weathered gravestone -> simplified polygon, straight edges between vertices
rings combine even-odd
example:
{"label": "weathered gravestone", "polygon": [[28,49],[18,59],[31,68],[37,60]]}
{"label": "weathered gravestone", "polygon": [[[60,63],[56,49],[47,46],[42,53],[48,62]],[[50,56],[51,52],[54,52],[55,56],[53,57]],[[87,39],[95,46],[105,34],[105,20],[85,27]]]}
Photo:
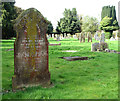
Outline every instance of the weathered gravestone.
{"label": "weathered gravestone", "polygon": [[92,43],[92,35],[89,31],[88,33],[88,42],[91,41]]}
{"label": "weathered gravestone", "polygon": [[85,42],[85,34],[84,33],[80,33],[79,35],[80,43],[83,42]]}
{"label": "weathered gravestone", "polygon": [[111,36],[110,41],[115,41],[116,40],[113,36],[112,38]]}
{"label": "weathered gravestone", "polygon": [[94,36],[95,40],[99,41],[100,39],[97,32],[96,33]]}
{"label": "weathered gravestone", "polygon": [[50,74],[48,68],[48,41],[46,37],[47,24],[48,24],[40,12],[33,8],[32,8],[25,10],[15,21],[15,25],[14,27],[17,33],[17,36],[14,45],[14,75],[12,79],[12,84],[13,90],[18,89],[22,87],[34,86],[39,85],[49,85],[50,83]]}
{"label": "weathered gravestone", "polygon": [[100,37],[100,43],[103,42],[105,42],[105,34],[103,32]]}
{"label": "weathered gravestone", "polygon": [[60,41],[60,35],[57,34],[57,41]]}
{"label": "weathered gravestone", "polygon": [[105,49],[108,49],[108,45],[105,41],[105,34],[103,33],[102,32],[99,43],[95,43],[91,44],[91,51],[105,51]]}
{"label": "weathered gravestone", "polygon": [[52,38],[54,38],[54,34],[52,34]]}

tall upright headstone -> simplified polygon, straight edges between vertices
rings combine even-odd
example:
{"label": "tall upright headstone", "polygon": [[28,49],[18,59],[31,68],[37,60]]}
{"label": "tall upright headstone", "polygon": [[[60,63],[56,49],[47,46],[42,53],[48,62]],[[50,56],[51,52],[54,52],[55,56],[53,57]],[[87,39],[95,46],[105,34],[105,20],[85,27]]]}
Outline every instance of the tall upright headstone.
{"label": "tall upright headstone", "polygon": [[92,35],[89,31],[88,33],[88,42],[91,41],[92,43]]}
{"label": "tall upright headstone", "polygon": [[50,83],[50,75],[48,67],[48,41],[46,37],[47,25],[48,23],[44,18],[40,12],[33,8],[31,8],[26,10],[15,20],[15,24],[14,27],[16,31],[17,35],[14,45],[14,75],[12,78],[12,84],[13,90],[18,89],[22,87],[32,86],[41,85],[49,85]]}
{"label": "tall upright headstone", "polygon": [[85,42],[85,34],[84,33],[80,33],[79,35],[80,43],[83,42]]}
{"label": "tall upright headstone", "polygon": [[60,34],[57,34],[57,41],[60,41]]}
{"label": "tall upright headstone", "polygon": [[54,34],[52,34],[52,38],[54,38]]}
{"label": "tall upright headstone", "polygon": [[100,43],[104,43],[105,41],[105,35],[102,31],[102,33],[100,37]]}
{"label": "tall upright headstone", "polygon": [[98,35],[98,32],[96,32],[94,36],[95,40],[99,41],[100,39]]}

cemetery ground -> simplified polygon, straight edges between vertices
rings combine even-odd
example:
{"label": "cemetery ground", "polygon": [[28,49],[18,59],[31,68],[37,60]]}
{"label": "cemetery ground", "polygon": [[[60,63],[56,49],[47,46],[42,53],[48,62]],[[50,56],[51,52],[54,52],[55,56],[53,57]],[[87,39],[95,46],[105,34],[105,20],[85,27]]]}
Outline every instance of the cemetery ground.
{"label": "cemetery ground", "polygon": [[[49,46],[49,70],[51,74],[51,81],[53,85],[47,88],[43,88],[39,86],[26,88],[25,90],[15,91],[17,92],[12,92],[12,78],[14,71],[14,50],[11,50],[14,48],[14,39],[8,40],[2,40],[2,81],[3,99],[117,99],[118,97],[118,54],[114,53],[98,52],[91,52],[91,42],[87,43],[87,38],[85,43],[80,43],[79,40],[71,38],[72,39],[64,39],[60,41],[57,41],[51,38],[50,37],[49,42],[50,43],[61,43],[61,45],[59,46]],[[84,60],[68,61],[58,57],[69,57],[71,56],[89,57],[89,60]],[[106,40],[109,46],[109,49],[118,51],[118,41],[112,41]],[[74,50],[79,52],[61,52],[66,50]],[[92,43],[96,42],[98,42],[93,39]]]}

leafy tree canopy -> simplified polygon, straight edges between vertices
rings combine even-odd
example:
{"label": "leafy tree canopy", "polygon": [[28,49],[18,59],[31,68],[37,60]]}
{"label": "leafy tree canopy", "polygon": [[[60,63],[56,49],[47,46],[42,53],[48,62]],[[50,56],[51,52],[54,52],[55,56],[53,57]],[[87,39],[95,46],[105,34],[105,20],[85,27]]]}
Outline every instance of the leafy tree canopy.
{"label": "leafy tree canopy", "polygon": [[59,20],[61,21],[58,21],[58,25],[57,26],[56,31],[60,33],[69,33],[73,34],[77,32],[81,32],[81,23],[78,17],[77,13],[76,8],[72,8],[72,10],[68,9],[65,9],[64,14],[63,12],[64,17]]}
{"label": "leafy tree canopy", "polygon": [[16,11],[14,7],[14,3],[16,2],[3,2],[2,5],[2,38],[6,38],[7,39],[15,36],[15,31],[13,29],[13,25],[12,21],[16,18]]}
{"label": "leafy tree canopy", "polygon": [[113,22],[113,19],[109,17],[105,16],[107,17],[104,17],[100,23],[100,29],[105,31],[106,32],[110,32],[110,34],[111,34],[109,38],[112,37],[112,32],[119,29],[118,23],[115,19]]}
{"label": "leafy tree canopy", "polygon": [[98,23],[99,25],[97,18],[93,17],[85,16],[82,21],[82,31],[85,32],[91,32],[92,34],[98,30]]}

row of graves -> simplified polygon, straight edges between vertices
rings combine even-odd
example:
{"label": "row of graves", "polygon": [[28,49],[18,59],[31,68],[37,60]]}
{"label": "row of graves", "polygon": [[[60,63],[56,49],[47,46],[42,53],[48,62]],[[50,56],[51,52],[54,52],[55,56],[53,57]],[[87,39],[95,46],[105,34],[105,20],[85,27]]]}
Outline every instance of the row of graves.
{"label": "row of graves", "polygon": [[[113,34],[111,38],[110,37],[110,41],[113,41],[118,40],[119,35],[119,31],[117,30],[112,32],[114,33]],[[98,41],[100,41],[100,39],[101,33],[98,31],[97,31],[94,36],[94,39]],[[102,33],[104,33],[103,31]]]}
{"label": "row of graves", "polygon": [[[46,86],[51,85],[49,68],[48,59],[49,59],[48,50],[48,45],[50,45],[47,39],[48,36],[49,38],[49,34],[46,38],[46,34],[47,28],[48,23],[43,16],[39,11],[33,8],[31,8],[26,10],[15,20],[14,24],[14,28],[16,31],[17,35],[16,39],[14,43],[14,75],[12,78],[12,87],[13,91],[17,89],[19,89],[23,87],[35,86],[39,85]],[[108,48],[107,42],[106,44],[105,41],[105,37],[104,32],[101,36],[100,41],[99,43],[93,43],[92,46],[91,50],[94,51],[101,50],[101,46],[103,50],[104,50]],[[78,37],[76,36],[73,37],[77,38],[79,37],[80,42],[85,42],[85,37],[88,37],[88,41],[92,42],[92,37],[91,33],[88,33],[87,36],[83,33],[79,33]],[[57,38],[61,36],[63,38],[63,36],[60,35],[55,37],[57,37]],[[85,57],[81,59],[87,59],[87,57]],[[71,59],[78,58],[80,57],[75,57]],[[68,35],[68,37],[69,39],[70,35]],[[67,35],[64,35],[65,38]],[[105,49],[104,48],[104,46],[106,46]],[[52,36],[53,38],[53,35]]]}
{"label": "row of graves", "polygon": [[[82,32],[80,33],[75,33],[75,35],[71,35],[70,33],[65,33],[61,34],[59,33],[49,34],[45,34],[47,35],[47,39],[52,38],[58,41],[65,39],[69,39],[72,38],[80,40],[80,44],[81,42],[85,42],[86,37],[88,40],[88,42],[92,42],[93,34],[92,36],[91,32]],[[120,35],[119,36],[119,31],[117,30],[118,31],[113,31],[113,34],[111,38],[110,37],[110,41],[114,41],[119,39],[118,38]],[[101,33],[105,33],[102,31],[103,32],[97,31],[94,35],[94,39],[98,41],[100,41],[101,35]]]}
{"label": "row of graves", "polygon": [[[68,34],[70,33],[66,34],[67,33],[61,34],[56,33],[58,34],[54,34],[50,35],[46,34],[47,38],[47,39],[52,38],[58,41],[65,39],[69,39],[72,38],[80,40],[80,42],[85,42],[85,38],[89,39],[88,40],[88,42],[92,42],[92,34],[90,32],[86,33],[80,32],[82,33],[77,33],[74,35]],[[52,37],[51,38],[51,36],[52,36]]]}
{"label": "row of graves", "polygon": [[[117,52],[114,50],[110,50],[107,43],[105,41],[105,34],[103,32],[100,37],[99,42],[93,43],[91,45],[91,51],[93,52],[97,51],[98,52],[102,51],[114,53],[118,53],[119,55],[119,52]],[[118,39],[117,37],[116,41]],[[113,39],[112,41],[114,41]]]}

